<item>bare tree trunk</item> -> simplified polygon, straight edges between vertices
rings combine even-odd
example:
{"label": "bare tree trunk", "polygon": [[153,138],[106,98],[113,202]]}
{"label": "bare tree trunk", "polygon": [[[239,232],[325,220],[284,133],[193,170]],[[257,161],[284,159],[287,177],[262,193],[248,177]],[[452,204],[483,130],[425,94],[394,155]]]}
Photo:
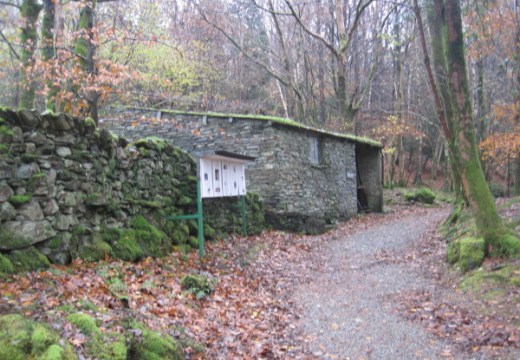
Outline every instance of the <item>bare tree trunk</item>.
{"label": "bare tree trunk", "polygon": [[32,77],[32,68],[34,64],[34,57],[37,41],[37,32],[36,28],[38,17],[42,7],[36,0],[23,0],[21,7],[21,13],[23,20],[23,27],[21,28],[20,39],[22,47],[21,57],[22,67],[22,74],[21,89],[18,104],[19,108],[26,108],[30,109],[34,108],[36,89],[36,85]]}
{"label": "bare tree trunk", "polygon": [[[96,65],[94,59],[96,47],[93,41],[94,15],[94,8],[97,1],[87,1],[81,11],[78,26],[79,36],[76,42],[75,50],[79,65],[87,77],[94,78],[97,74]],[[89,115],[97,124],[99,119],[98,114],[98,107],[99,93],[94,90],[88,90],[84,99],[87,101],[87,111]]]}
{"label": "bare tree trunk", "polygon": [[46,84],[48,88],[48,91],[46,95],[46,109],[53,111],[56,111],[56,103],[55,98],[59,90],[54,84],[53,77],[59,75],[54,72],[54,64],[50,63],[55,57],[54,33],[55,23],[55,0],[43,0],[43,7],[44,11],[43,15],[41,31],[42,37],[42,48],[41,52],[43,61],[47,63],[51,70],[47,75],[50,78],[46,79]]}

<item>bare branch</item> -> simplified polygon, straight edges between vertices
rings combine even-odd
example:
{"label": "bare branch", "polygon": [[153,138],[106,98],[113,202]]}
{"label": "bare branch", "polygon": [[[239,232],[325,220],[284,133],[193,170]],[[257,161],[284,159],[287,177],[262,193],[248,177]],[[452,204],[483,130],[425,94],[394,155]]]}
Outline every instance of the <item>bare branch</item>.
{"label": "bare branch", "polygon": [[17,59],[17,60],[21,60],[20,56],[18,54],[15,50],[13,46],[5,36],[1,30],[0,31],[0,36],[3,40],[8,46],[10,50]]}
{"label": "bare branch", "polygon": [[20,10],[21,8],[20,6],[14,3],[4,1],[0,1],[0,5],[9,6],[14,7]]}
{"label": "bare branch", "polygon": [[202,17],[204,21],[205,21],[216,29],[230,41],[232,45],[233,45],[249,59],[262,68],[281,83],[285,86],[289,86],[286,80],[279,75],[274,72],[269,66],[258,60],[254,58],[231,36],[221,27],[209,19],[204,12],[200,7],[201,6],[196,5],[197,9]]}
{"label": "bare branch", "polygon": [[296,12],[292,5],[291,5],[290,1],[286,0],[284,0],[286,4],[290,10],[293,17],[301,28],[308,34],[312,37],[323,43],[336,57],[340,57],[340,54],[335,47],[322,36],[309,29],[302,21],[300,17]]}

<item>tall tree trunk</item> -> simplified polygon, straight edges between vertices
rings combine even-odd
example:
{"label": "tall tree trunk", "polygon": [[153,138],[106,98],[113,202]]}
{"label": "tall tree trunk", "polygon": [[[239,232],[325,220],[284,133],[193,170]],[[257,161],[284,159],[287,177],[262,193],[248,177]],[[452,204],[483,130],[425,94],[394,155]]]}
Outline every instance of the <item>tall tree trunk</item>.
{"label": "tall tree trunk", "polygon": [[475,132],[472,116],[470,98],[464,53],[464,44],[460,5],[458,0],[445,0],[445,11],[447,30],[446,44],[448,64],[448,76],[452,97],[454,124],[460,127],[460,131],[457,135],[457,151],[453,155],[453,159],[456,164],[456,168],[460,169],[464,192],[471,206],[479,233],[484,237],[489,248],[499,252],[503,250],[501,240],[508,232],[502,223],[495,206],[494,200],[485,180],[481,165],[477,148]]}
{"label": "tall tree trunk", "polygon": [[21,13],[23,20],[23,27],[21,28],[20,39],[22,47],[21,57],[22,67],[22,74],[21,89],[18,104],[19,108],[26,108],[30,109],[34,108],[36,85],[32,78],[32,68],[34,64],[34,54],[37,42],[37,34],[36,25],[39,14],[42,8],[37,2],[37,0],[23,0],[21,7]]}
{"label": "tall tree trunk", "polygon": [[[325,81],[325,59],[324,54],[325,50],[324,45],[320,42],[318,45],[318,103],[318,122],[321,124],[325,124],[327,119],[326,111],[325,90],[326,86]],[[322,16],[317,15],[317,19],[316,28],[316,32],[320,34],[322,31]],[[321,7],[321,0],[318,0],[318,6]]]}
{"label": "tall tree trunk", "polygon": [[[82,9],[80,15],[78,26],[79,36],[76,42],[75,50],[79,65],[88,78],[93,79],[97,74],[94,58],[96,48],[93,41],[94,15],[94,8],[97,1],[88,1]],[[99,93],[94,90],[88,90],[85,96],[87,103],[87,111],[89,115],[97,124],[99,119],[98,116],[98,107]]]}
{"label": "tall tree trunk", "polygon": [[[514,88],[516,94],[515,101],[516,99],[516,104],[520,104],[520,23],[517,22],[516,36],[515,47],[515,52],[516,74]],[[516,159],[515,164],[514,182],[513,193],[516,195],[520,195],[520,157]],[[520,0],[515,0],[515,9],[517,20],[520,15]],[[520,112],[518,110],[516,116],[516,124],[520,124]]]}
{"label": "tall tree trunk", "polygon": [[43,15],[41,28],[42,48],[41,53],[43,62],[46,62],[51,71],[46,75],[50,77],[46,81],[48,91],[46,95],[46,109],[53,111],[56,111],[56,96],[58,93],[58,88],[54,84],[53,77],[58,76],[55,72],[55,66],[52,62],[55,58],[54,32],[55,26],[55,0],[43,0],[43,7],[44,11]]}
{"label": "tall tree trunk", "polygon": [[455,193],[457,203],[464,201],[464,198],[460,173],[457,169],[455,161],[451,161],[452,154],[457,151],[456,146],[457,135],[459,130],[457,124],[454,124],[452,100],[449,87],[448,78],[448,70],[445,41],[446,35],[446,20],[444,14],[444,7],[443,0],[433,0],[430,7],[428,15],[428,19],[432,49],[432,59],[434,70],[435,81],[437,85],[433,86],[440,97],[440,105],[444,114],[448,133],[444,130],[445,136],[448,146],[448,155],[450,158],[448,162],[451,167],[452,187]]}
{"label": "tall tree trunk", "polygon": [[482,57],[479,57],[475,65],[477,73],[477,107],[476,111],[477,123],[477,141],[480,142],[485,138],[485,134],[486,128],[485,119],[486,111],[485,113],[484,92],[484,65]]}

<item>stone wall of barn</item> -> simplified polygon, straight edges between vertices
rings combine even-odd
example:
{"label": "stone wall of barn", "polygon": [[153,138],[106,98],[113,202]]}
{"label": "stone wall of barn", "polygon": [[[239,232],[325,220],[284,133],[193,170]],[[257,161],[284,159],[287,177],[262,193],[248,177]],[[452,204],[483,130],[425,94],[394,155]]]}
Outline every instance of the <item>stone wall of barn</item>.
{"label": "stone wall of barn", "polygon": [[341,219],[346,219],[357,213],[357,196],[355,146],[353,142],[335,137],[311,132],[270,121],[251,118],[236,118],[220,116],[172,113],[163,112],[159,114],[152,111],[131,109],[117,114],[117,119],[104,121],[103,126],[116,133],[131,139],[144,136],[159,136],[170,141],[175,145],[194,155],[214,150],[224,150],[257,158],[246,165],[246,172],[247,191],[259,194],[265,207],[268,222],[275,227],[299,231],[318,232],[323,230],[326,224]]}

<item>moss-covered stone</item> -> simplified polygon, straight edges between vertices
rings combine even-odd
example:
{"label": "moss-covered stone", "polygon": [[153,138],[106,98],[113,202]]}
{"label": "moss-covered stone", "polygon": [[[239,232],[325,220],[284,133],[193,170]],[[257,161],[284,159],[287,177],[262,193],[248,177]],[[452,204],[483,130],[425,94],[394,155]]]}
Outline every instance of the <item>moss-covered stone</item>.
{"label": "moss-covered stone", "polygon": [[448,263],[453,264],[457,263],[459,261],[460,257],[460,242],[459,240],[455,240],[451,242],[450,242],[447,248],[447,259]]}
{"label": "moss-covered stone", "polygon": [[194,204],[194,200],[191,197],[183,195],[184,196],[181,196],[177,202],[178,205],[181,206],[185,206],[189,205]]}
{"label": "moss-covered stone", "polygon": [[88,118],[85,118],[84,122],[86,127],[91,127],[96,128],[96,122],[90,117],[86,117]]}
{"label": "moss-covered stone", "polygon": [[36,324],[33,328],[32,337],[31,335],[32,349],[33,353],[38,354],[43,354],[46,350],[48,348],[53,344],[57,343],[59,341],[59,337],[55,334],[51,332],[48,328],[40,324]]}
{"label": "moss-covered stone", "polygon": [[85,345],[85,349],[86,353],[89,357],[101,360],[127,360],[127,349],[124,338],[121,334],[109,332],[101,332],[93,318],[86,314],[82,313],[68,315],[67,320],[77,327],[83,334],[87,336],[87,341]]}
{"label": "moss-covered stone", "polygon": [[193,236],[190,236],[187,241],[187,242],[191,247],[195,249],[198,248],[198,238]]}
{"label": "moss-covered stone", "polygon": [[50,263],[46,256],[44,255],[35,248],[31,246],[31,247],[25,249],[12,251],[9,255],[7,255],[13,266],[14,272],[21,272],[34,271],[48,268],[50,265]]}
{"label": "moss-covered stone", "polygon": [[171,244],[170,240],[165,233],[159,230],[148,222],[142,215],[138,215],[131,221],[130,225],[135,231],[135,237],[145,256],[160,257],[165,255],[169,251]]}
{"label": "moss-covered stone", "polygon": [[160,360],[164,359],[179,360],[183,360],[184,356],[182,350],[173,338],[167,335],[148,330],[144,330],[141,336],[136,336],[132,339],[128,359],[131,360]]}
{"label": "moss-covered stone", "polygon": [[164,139],[154,136],[150,136],[138,140],[131,144],[134,146],[140,148],[152,149],[156,150],[160,152],[166,149],[169,145],[169,143]]}
{"label": "moss-covered stone", "polygon": [[79,252],[79,256],[82,260],[96,262],[94,261],[99,261],[105,259],[112,253],[112,249],[110,245],[105,242],[101,240],[97,240],[91,245],[81,247]]}
{"label": "moss-covered stone", "polygon": [[69,343],[61,339],[58,334],[48,328],[47,324],[39,323],[26,319],[22,316],[17,314],[6,315],[0,316],[0,359],[19,360],[29,359],[48,360],[71,360],[76,358]]}
{"label": "moss-covered stone", "polygon": [[32,199],[32,194],[28,193],[27,194],[21,195],[13,195],[8,198],[8,200],[12,205],[16,206],[20,206],[24,204],[29,203]]}
{"label": "moss-covered stone", "polygon": [[484,259],[485,255],[485,242],[483,238],[476,238],[468,237],[460,240],[460,258],[458,262],[462,270],[467,271],[479,267]]}
{"label": "moss-covered stone", "polygon": [[125,229],[119,231],[119,235],[117,239],[112,244],[112,256],[119,259],[126,261],[130,261],[134,262],[138,261],[144,257],[144,253],[139,244],[136,238],[136,231],[132,229]]}
{"label": "moss-covered stone", "polygon": [[183,277],[181,281],[181,285],[182,289],[192,293],[196,294],[197,298],[201,298],[211,293],[215,286],[216,281],[208,279],[206,276],[194,274],[190,274]]}
{"label": "moss-covered stone", "polygon": [[0,252],[0,275],[3,274],[9,274],[13,273],[14,269],[12,264],[10,260],[5,256],[3,256]]}
{"label": "moss-covered stone", "polygon": [[0,139],[4,139],[9,138],[14,136],[14,132],[13,132],[12,128],[4,125],[0,125]]}
{"label": "moss-covered stone", "polygon": [[436,197],[435,193],[431,190],[427,188],[422,188],[418,189],[413,192],[408,192],[404,194],[406,201],[413,201],[428,204],[433,204],[434,201]]}
{"label": "moss-covered stone", "polygon": [[174,245],[178,245],[186,243],[186,242],[188,239],[189,233],[184,232],[184,231],[179,228],[178,228],[174,230],[173,231],[170,236]]}
{"label": "moss-covered stone", "polygon": [[90,316],[84,313],[76,313],[68,316],[67,320],[78,328],[83,334],[87,336],[91,336],[99,333],[100,331],[94,319]]}

